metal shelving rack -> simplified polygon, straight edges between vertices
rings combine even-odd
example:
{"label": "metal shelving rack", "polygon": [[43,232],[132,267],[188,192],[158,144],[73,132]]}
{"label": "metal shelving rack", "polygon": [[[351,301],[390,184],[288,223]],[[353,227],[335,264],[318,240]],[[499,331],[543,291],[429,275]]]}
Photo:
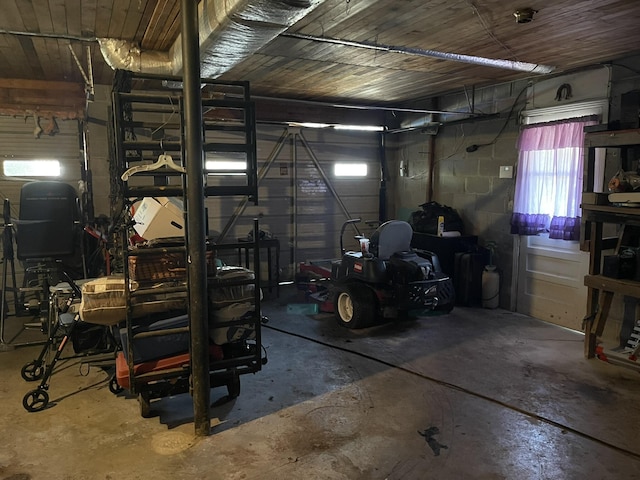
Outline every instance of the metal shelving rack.
{"label": "metal shelving rack", "polygon": [[[127,311],[126,327],[128,338],[126,355],[129,371],[129,390],[139,398],[143,417],[149,413],[151,399],[189,390],[190,365],[137,374],[134,362],[134,322],[132,315],[132,299],[160,293],[184,294],[185,311],[188,311],[186,283],[163,290],[142,288],[130,291],[129,259],[134,255],[182,255],[186,268],[187,236],[182,246],[131,250],[129,242],[133,222],[130,215],[130,205],[145,197],[181,197],[187,209],[186,190],[183,103],[180,79],[118,71],[112,97],[112,135],[114,149],[110,167],[112,216],[121,211],[120,247]],[[205,196],[241,195],[256,203],[258,199],[255,120],[254,106],[250,99],[249,82],[221,82],[213,80],[202,80],[202,106],[203,152],[205,160],[232,159],[245,161],[244,170],[233,169],[233,176],[225,177],[225,171],[216,171],[216,175],[206,175]],[[208,273],[207,290],[253,284],[255,307],[250,317],[216,324],[216,328],[248,324],[255,330],[255,339],[227,349],[224,358],[209,361],[210,386],[226,385],[230,396],[238,396],[240,387],[239,375],[259,371],[265,361],[262,357],[261,332],[259,233],[257,219],[254,223],[254,278],[250,280],[223,281],[217,277],[215,267]],[[187,327],[137,334],[145,337],[189,332]],[[218,249],[238,249],[237,244],[207,245],[215,260]],[[171,166],[153,167],[159,156],[170,156]],[[123,181],[123,173],[141,169]]]}

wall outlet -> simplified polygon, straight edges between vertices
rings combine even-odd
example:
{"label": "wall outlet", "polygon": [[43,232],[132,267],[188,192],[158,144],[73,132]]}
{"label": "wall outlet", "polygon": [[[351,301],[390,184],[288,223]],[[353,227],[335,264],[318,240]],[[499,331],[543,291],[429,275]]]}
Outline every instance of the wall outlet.
{"label": "wall outlet", "polygon": [[499,174],[499,178],[512,178],[513,176],[513,167],[511,166],[500,166]]}

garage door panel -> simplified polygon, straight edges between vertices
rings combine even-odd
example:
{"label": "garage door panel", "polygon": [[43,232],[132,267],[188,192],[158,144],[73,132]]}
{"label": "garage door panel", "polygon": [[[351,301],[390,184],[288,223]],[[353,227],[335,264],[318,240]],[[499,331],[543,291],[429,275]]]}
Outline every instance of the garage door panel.
{"label": "garage door panel", "polygon": [[[254,217],[259,216],[261,228],[267,231],[280,240],[282,279],[292,279],[300,260],[317,258],[335,258],[339,253],[339,235],[341,227],[347,216],[339,202],[332,193],[332,189],[336,192],[351,218],[359,217],[365,220],[377,220],[380,188],[379,134],[338,131],[326,129],[321,130],[307,129],[291,130],[280,146],[277,142],[283,139],[283,128],[259,125],[257,134],[258,172],[270,161],[259,185],[259,205],[247,204],[227,236],[228,240],[245,234],[249,231]],[[210,226],[218,230],[224,228],[239,202],[236,198],[233,202],[216,202],[208,209]],[[335,178],[334,165],[337,161],[348,162],[366,162],[368,166],[368,176],[364,178]],[[353,237],[355,231],[348,231],[344,238]],[[325,184],[325,175],[331,185]],[[317,170],[316,160],[322,171]]]}
{"label": "garage door panel", "polygon": [[[315,215],[320,214],[330,215],[334,212],[339,215],[343,222],[346,218],[341,209],[333,197],[330,200],[325,197],[322,201],[316,202],[309,201],[299,205],[298,214],[300,215],[311,214]],[[357,218],[352,212],[360,212],[358,216],[365,220],[377,219],[377,210],[372,210],[370,204],[371,200],[368,198],[356,197],[348,199],[341,197],[350,215],[350,218]],[[369,216],[362,216],[367,213],[375,214],[373,218]]]}
{"label": "garage door panel", "polygon": [[519,303],[522,302],[522,308],[526,308],[530,312],[529,315],[569,328],[576,330],[581,330],[582,320],[586,311],[586,303],[574,303],[565,301],[564,299],[575,298],[577,293],[576,290],[569,285],[559,285],[533,279],[532,281],[528,282],[526,290],[519,298]]}
{"label": "garage door panel", "polygon": [[582,272],[581,265],[577,264],[575,258],[565,258],[541,254],[530,254],[526,256],[526,265],[527,273],[531,275],[543,275],[551,279],[572,281]]}
{"label": "garage door panel", "polygon": [[525,291],[526,291],[527,295],[533,295],[538,296],[546,300],[555,300],[558,298],[567,298],[570,296],[575,295],[575,286],[567,282],[559,281],[550,281],[546,276],[532,276],[527,283]]}

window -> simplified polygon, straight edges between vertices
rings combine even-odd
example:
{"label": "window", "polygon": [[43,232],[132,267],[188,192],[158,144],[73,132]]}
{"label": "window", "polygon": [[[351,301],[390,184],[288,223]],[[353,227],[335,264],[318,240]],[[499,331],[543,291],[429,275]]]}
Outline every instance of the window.
{"label": "window", "polygon": [[57,160],[3,160],[3,172],[4,176],[13,177],[59,177],[61,174],[60,162]]}
{"label": "window", "polygon": [[337,177],[366,177],[368,172],[367,171],[367,163],[343,163],[342,162],[334,164],[334,175]]}
{"label": "window", "polygon": [[570,240],[579,240],[581,211],[580,206],[583,176],[583,158],[584,126],[596,123],[593,117],[582,118],[525,127],[518,140],[518,168],[514,201],[514,211],[511,223],[511,234],[532,235],[548,231],[550,238]]}
{"label": "window", "polygon": [[222,153],[218,152],[206,152],[205,157],[205,171],[207,175],[222,176],[239,176],[246,175],[247,167],[247,157],[245,153],[239,152],[226,152]]}
{"label": "window", "polygon": [[212,160],[210,161],[206,161],[205,168],[208,174],[215,175],[245,175],[247,167],[246,161],[221,161]]}

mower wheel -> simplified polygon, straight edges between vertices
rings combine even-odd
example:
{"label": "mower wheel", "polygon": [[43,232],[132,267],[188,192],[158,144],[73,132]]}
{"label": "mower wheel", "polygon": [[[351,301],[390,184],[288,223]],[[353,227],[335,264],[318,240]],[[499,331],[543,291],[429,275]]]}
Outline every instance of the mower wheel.
{"label": "mower wheel", "polygon": [[335,299],[334,309],[338,323],[346,328],[355,329],[364,328],[372,325],[376,322],[377,304],[377,299],[373,291],[365,285],[357,284],[351,284],[343,287],[339,288]]}

